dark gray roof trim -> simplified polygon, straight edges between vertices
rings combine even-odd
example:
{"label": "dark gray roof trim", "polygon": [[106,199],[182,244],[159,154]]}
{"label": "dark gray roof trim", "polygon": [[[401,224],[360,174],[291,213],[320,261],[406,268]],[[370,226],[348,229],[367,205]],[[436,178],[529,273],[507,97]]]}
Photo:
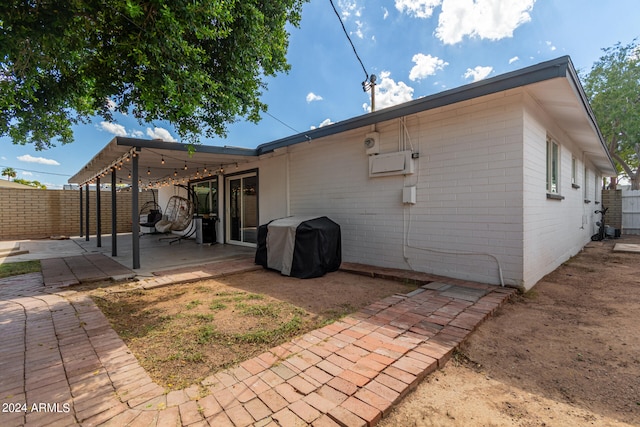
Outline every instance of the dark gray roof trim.
{"label": "dark gray roof trim", "polygon": [[[156,140],[141,139],[124,137],[116,137],[116,145],[154,149],[162,149],[188,152],[190,148],[189,144]],[[249,156],[257,156],[257,150],[253,149],[238,147],[199,145],[201,144],[194,144],[190,147],[197,153],[202,153],[228,155]]]}
{"label": "dark gray roof trim", "polygon": [[[276,149],[303,142],[394,119],[440,107],[519,87],[560,77],[567,78],[569,69],[574,72],[569,73],[577,83],[577,77],[569,56],[564,56],[559,58],[487,79],[421,98],[371,113],[363,115],[323,127],[294,135],[257,146],[258,154],[265,154]],[[583,103],[588,107],[584,92],[580,90]],[[590,116],[593,116],[589,107]],[[581,87],[579,83],[574,86]]]}

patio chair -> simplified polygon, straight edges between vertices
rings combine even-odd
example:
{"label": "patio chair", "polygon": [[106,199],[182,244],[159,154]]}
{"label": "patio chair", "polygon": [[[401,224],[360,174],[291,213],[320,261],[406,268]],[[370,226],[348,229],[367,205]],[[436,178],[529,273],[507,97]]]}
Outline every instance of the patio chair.
{"label": "patio chair", "polygon": [[162,210],[155,200],[155,193],[154,196],[154,200],[146,202],[140,210],[139,217],[139,222],[141,229],[141,235],[149,233],[156,233],[155,225],[163,218]]}
{"label": "patio chair", "polygon": [[[155,229],[161,233],[167,233],[175,231],[184,231],[189,227],[192,221],[195,208],[194,203],[190,200],[180,196],[172,196],[169,200],[161,220],[158,221],[155,225]],[[170,243],[181,240],[184,236],[180,236]]]}

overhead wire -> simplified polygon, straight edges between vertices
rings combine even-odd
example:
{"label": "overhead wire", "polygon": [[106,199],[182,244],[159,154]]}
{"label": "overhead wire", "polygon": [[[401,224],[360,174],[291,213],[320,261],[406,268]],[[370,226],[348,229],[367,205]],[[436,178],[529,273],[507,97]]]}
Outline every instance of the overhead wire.
{"label": "overhead wire", "polygon": [[365,80],[369,80],[369,75],[356,49],[354,44],[351,39],[346,29],[341,17],[336,8],[333,2],[333,0],[329,0],[334,12],[338,18],[339,21],[342,27],[343,31],[347,38],[352,48],[355,55],[363,70],[365,74]]}

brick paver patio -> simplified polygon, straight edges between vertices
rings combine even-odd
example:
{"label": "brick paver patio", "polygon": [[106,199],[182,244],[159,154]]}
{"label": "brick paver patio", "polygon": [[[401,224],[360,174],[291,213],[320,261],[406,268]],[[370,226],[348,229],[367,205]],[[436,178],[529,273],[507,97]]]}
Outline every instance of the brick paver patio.
{"label": "brick paver patio", "polygon": [[[0,425],[161,426],[189,425],[196,426],[291,426],[302,425],[325,426],[373,426],[410,390],[428,374],[446,363],[453,351],[482,321],[516,291],[511,289],[413,273],[405,273],[344,264],[343,268],[385,276],[404,275],[425,285],[407,295],[396,295],[370,305],[357,313],[270,350],[233,368],[219,372],[186,389],[168,392],[151,380],[96,306],[88,297],[64,287],[43,285],[43,275],[36,273],[0,280],[0,333],[2,337],[0,352]],[[178,272],[176,277],[184,281],[186,272]],[[171,276],[163,276],[163,283],[171,283]]]}

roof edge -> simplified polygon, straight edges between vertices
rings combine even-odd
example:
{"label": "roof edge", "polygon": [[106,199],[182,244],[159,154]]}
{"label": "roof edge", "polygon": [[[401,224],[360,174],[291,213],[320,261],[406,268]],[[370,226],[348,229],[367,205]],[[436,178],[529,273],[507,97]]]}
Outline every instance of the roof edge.
{"label": "roof edge", "polygon": [[[569,55],[554,59],[477,82],[472,83],[424,97],[395,106],[362,115],[320,128],[297,134],[259,145],[256,150],[260,155],[295,144],[344,132],[350,130],[390,120],[428,110],[519,87],[559,77],[567,77],[568,71],[573,68]],[[585,97],[582,102],[587,102]]]}
{"label": "roof edge", "polygon": [[177,142],[167,141],[156,139],[142,139],[118,136],[114,138],[116,145],[154,149],[162,149],[188,152],[190,151],[213,154],[223,154],[245,156],[258,156],[257,149],[239,147],[219,146],[214,146],[199,144],[189,144]]}

